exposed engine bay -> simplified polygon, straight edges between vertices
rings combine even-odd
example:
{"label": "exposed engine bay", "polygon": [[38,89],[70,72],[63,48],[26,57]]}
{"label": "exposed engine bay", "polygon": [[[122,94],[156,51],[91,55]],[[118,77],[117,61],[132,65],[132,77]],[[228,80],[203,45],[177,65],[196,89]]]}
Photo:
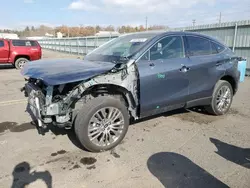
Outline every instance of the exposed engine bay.
{"label": "exposed engine bay", "polygon": [[122,98],[126,104],[130,113],[131,117],[137,119],[138,114],[137,110],[138,102],[138,73],[137,68],[133,60],[131,60],[126,64],[117,64],[114,68],[107,72],[83,81],[80,81],[58,85],[46,85],[42,80],[31,78],[27,79],[28,82],[25,85],[25,94],[28,98],[29,96],[27,110],[31,115],[32,119],[39,121],[37,126],[41,127],[47,124],[54,124],[60,127],[71,128],[73,122],[79,108],[84,107],[84,102],[99,95],[107,95],[105,94],[116,95]]}

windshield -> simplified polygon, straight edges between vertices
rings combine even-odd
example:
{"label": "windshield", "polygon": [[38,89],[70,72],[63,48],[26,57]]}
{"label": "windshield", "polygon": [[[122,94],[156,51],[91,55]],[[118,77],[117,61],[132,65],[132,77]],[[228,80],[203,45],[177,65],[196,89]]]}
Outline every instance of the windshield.
{"label": "windshield", "polygon": [[122,36],[117,38],[98,48],[86,56],[85,59],[91,61],[104,61],[116,63],[121,63],[125,62],[140,50],[145,44],[147,42],[155,36],[158,35],[155,33],[143,33],[138,34],[133,34]]}

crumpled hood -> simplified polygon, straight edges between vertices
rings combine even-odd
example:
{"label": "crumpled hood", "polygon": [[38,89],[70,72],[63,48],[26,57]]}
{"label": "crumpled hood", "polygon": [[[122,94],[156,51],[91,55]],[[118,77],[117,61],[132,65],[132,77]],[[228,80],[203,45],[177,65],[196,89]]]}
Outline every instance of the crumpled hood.
{"label": "crumpled hood", "polygon": [[47,59],[45,60],[39,60],[26,63],[21,72],[22,75],[28,77],[43,80],[46,85],[57,85],[75,82],[85,80],[98,75],[106,72],[112,69],[116,65],[109,62],[95,62],[77,59]]}

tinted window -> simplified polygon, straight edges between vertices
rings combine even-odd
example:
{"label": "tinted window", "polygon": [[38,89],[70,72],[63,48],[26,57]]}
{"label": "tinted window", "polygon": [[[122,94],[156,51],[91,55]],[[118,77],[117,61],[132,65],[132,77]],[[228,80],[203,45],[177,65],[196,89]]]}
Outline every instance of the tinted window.
{"label": "tinted window", "polygon": [[139,59],[142,60],[149,60],[150,55],[149,50]]}
{"label": "tinted window", "polygon": [[31,46],[37,46],[37,42],[35,41],[30,41]]}
{"label": "tinted window", "polygon": [[37,43],[35,41],[23,40],[12,40],[13,47],[14,46],[37,46]]}
{"label": "tinted window", "polygon": [[189,47],[189,54],[192,56],[204,55],[208,55],[212,53],[211,45],[209,40],[205,39],[199,37],[187,36],[187,39]]}
{"label": "tinted window", "polygon": [[222,52],[225,48],[224,46],[214,42],[210,42],[212,43],[212,49],[213,47],[216,51],[218,53]]}
{"label": "tinted window", "polygon": [[4,41],[0,40],[0,47],[4,47]]}
{"label": "tinted window", "polygon": [[212,54],[217,54],[218,52],[215,46],[215,45],[212,44],[214,43],[210,42],[211,44]]}
{"label": "tinted window", "polygon": [[163,39],[158,42],[152,47],[150,49],[149,54],[148,52],[141,58],[145,60],[150,58],[150,60],[165,59],[176,58],[180,58],[184,56],[183,46],[182,39],[180,36],[171,36]]}

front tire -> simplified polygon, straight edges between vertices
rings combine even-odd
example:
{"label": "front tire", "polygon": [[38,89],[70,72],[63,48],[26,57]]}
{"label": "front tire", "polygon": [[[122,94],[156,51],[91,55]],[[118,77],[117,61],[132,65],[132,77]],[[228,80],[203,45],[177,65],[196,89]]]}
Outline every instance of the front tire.
{"label": "front tire", "polygon": [[109,150],[115,147],[122,141],[126,134],[128,129],[129,123],[129,115],[126,105],[118,99],[114,97],[110,96],[99,96],[88,101],[84,104],[82,108],[77,115],[75,122],[75,131],[76,135],[83,147],[90,151],[95,152],[99,152]]}
{"label": "front tire", "polygon": [[25,58],[18,58],[15,62],[15,68],[18,69],[22,69],[25,63],[27,63],[29,60]]}
{"label": "front tire", "polygon": [[226,114],[229,110],[231,106],[233,98],[233,91],[232,87],[230,83],[224,80],[219,80],[216,84],[214,90],[212,98],[211,105],[206,107],[207,112],[208,112],[211,114],[218,116]]}

